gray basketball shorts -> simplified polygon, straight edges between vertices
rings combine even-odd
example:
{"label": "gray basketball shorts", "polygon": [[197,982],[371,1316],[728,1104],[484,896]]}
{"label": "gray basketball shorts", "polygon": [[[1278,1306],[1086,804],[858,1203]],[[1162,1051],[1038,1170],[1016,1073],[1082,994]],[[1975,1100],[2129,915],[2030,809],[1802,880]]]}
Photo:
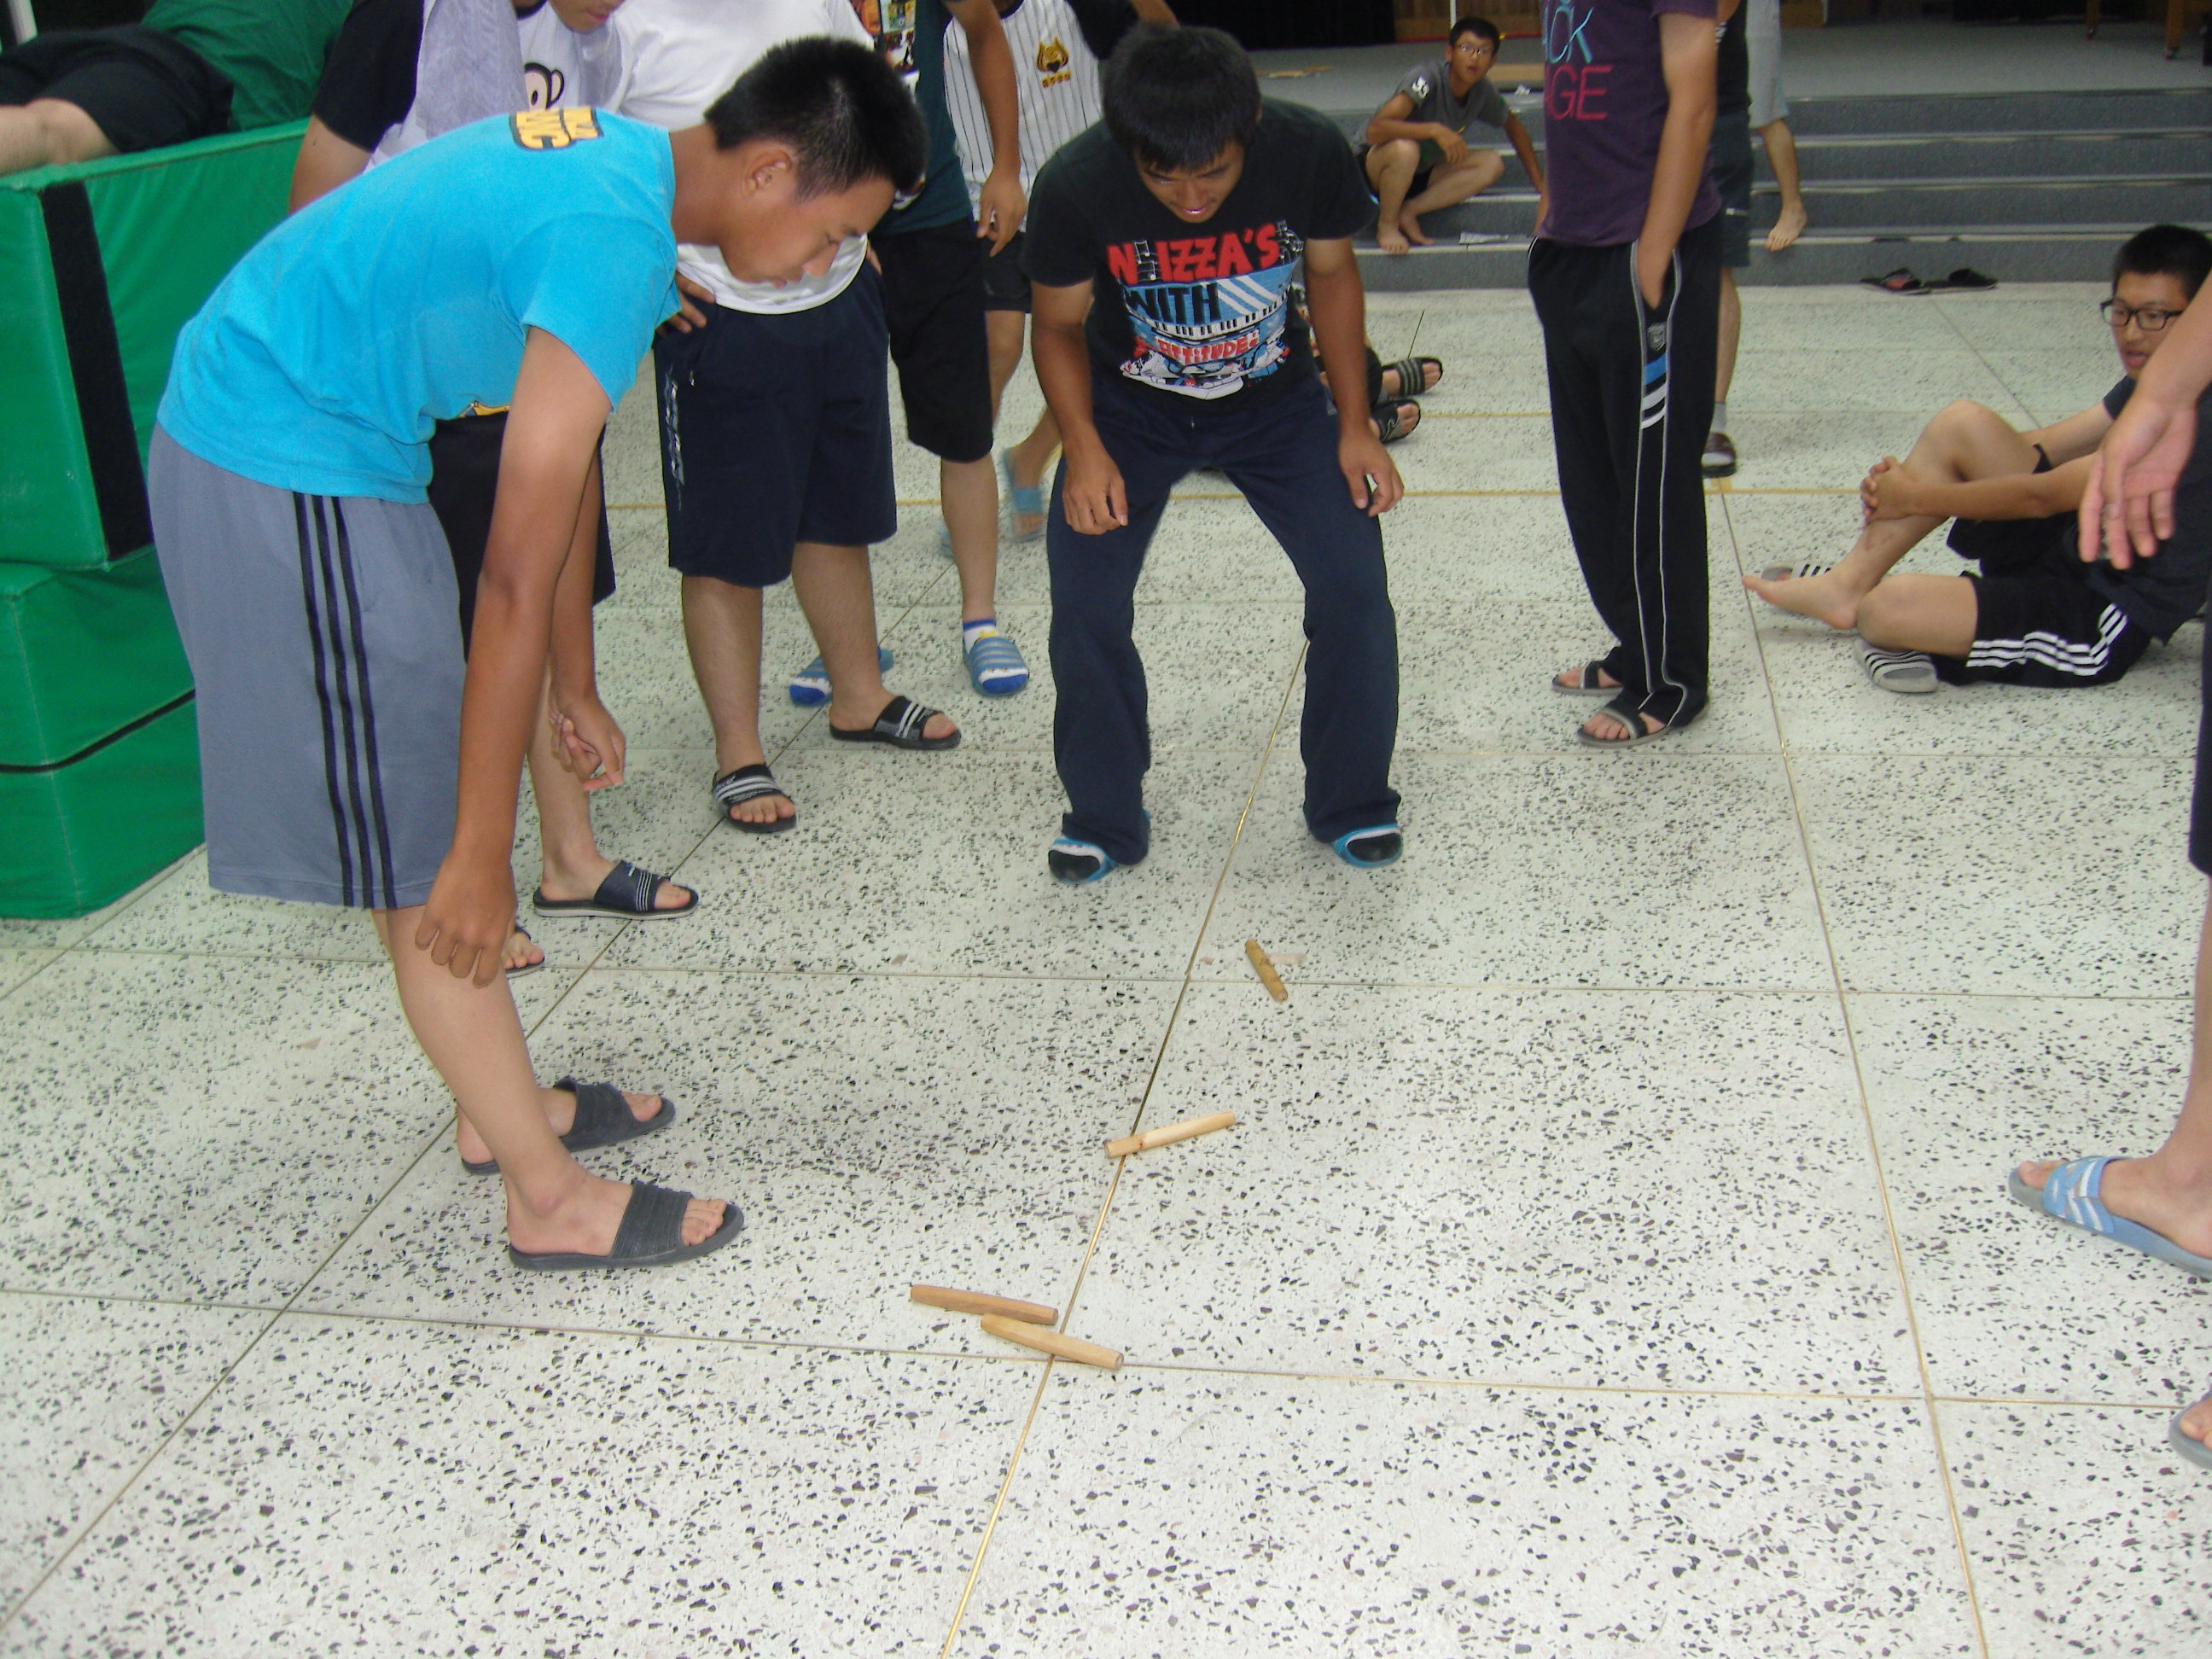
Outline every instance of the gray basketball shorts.
{"label": "gray basketball shorts", "polygon": [[210,884],[225,892],[347,907],[393,909],[423,903],[453,839],[457,805],[459,732],[464,667],[453,565],[436,515],[428,504],[306,495],[247,479],[198,459],[156,427],[149,454],[149,486],[157,558],[195,682]]}

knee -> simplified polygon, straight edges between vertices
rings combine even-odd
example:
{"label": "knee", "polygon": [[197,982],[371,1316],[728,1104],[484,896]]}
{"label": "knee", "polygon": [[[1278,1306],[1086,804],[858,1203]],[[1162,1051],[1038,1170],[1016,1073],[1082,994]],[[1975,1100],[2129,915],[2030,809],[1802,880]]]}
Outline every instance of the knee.
{"label": "knee", "polygon": [[1956,434],[1985,428],[1993,422],[2010,430],[2009,423],[1987,407],[1970,399],[1957,399],[1944,407],[1929,424],[1930,433]]}
{"label": "knee", "polygon": [[1470,168],[1478,182],[1477,188],[1486,188],[1499,180],[1504,173],[1504,158],[1497,151],[1477,151],[1470,157]]}
{"label": "knee", "polygon": [[65,165],[97,159],[117,153],[114,146],[88,113],[74,103],[58,99],[37,99],[23,106],[25,115],[35,124],[49,165]]}
{"label": "knee", "polygon": [[1899,643],[1901,629],[1905,621],[1907,607],[1901,601],[1897,589],[1890,584],[1879,583],[1858,601],[1856,620],[1858,634],[1866,644],[1883,648],[1895,648]]}
{"label": "knee", "polygon": [[1419,153],[1419,145],[1413,141],[1401,138],[1389,141],[1373,147],[1370,155],[1376,164],[1384,171],[1393,173],[1403,172],[1409,174],[1416,168]]}

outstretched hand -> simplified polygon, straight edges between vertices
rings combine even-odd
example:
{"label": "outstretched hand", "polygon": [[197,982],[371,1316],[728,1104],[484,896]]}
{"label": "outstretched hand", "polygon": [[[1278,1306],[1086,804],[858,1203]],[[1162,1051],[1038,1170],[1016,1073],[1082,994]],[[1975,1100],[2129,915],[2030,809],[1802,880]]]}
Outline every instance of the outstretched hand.
{"label": "outstretched hand", "polygon": [[2197,408],[2193,402],[2168,406],[2137,394],[2114,422],[2094,459],[2079,512],[2081,556],[2094,562],[2101,552],[2118,568],[2127,568],[2136,559],[2151,557],[2174,531],[2173,493],[2197,439]]}

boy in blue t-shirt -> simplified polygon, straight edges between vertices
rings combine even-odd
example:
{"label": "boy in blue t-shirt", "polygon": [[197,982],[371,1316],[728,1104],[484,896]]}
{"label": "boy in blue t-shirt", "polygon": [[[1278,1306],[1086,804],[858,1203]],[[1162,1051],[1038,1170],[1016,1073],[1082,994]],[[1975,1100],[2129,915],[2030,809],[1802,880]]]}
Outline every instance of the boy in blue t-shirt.
{"label": "boy in blue t-shirt", "polygon": [[[538,110],[477,123],[409,152],[293,216],[249,252],[180,334],[149,465],[156,547],[197,688],[211,884],[225,891],[370,909],[390,955],[409,1024],[459,1103],[472,1170],[503,1176],[510,1255],[519,1267],[554,1270],[660,1265],[720,1248],[742,1224],[735,1205],[592,1177],[568,1154],[666,1127],[671,1104],[592,1084],[538,1088],[500,964],[515,908],[510,862],[520,762],[551,654],[551,706],[564,763],[598,787],[621,781],[624,739],[595,695],[588,616],[593,525],[585,502],[601,428],[659,322],[674,311],[676,241],[713,244],[749,278],[793,280],[873,222],[924,161],[921,124],[894,75],[861,46],[810,40],[779,49],[739,80],[698,125],[671,134],[587,109]],[[452,563],[426,490],[432,425],[483,398],[513,404],[465,671]]]}

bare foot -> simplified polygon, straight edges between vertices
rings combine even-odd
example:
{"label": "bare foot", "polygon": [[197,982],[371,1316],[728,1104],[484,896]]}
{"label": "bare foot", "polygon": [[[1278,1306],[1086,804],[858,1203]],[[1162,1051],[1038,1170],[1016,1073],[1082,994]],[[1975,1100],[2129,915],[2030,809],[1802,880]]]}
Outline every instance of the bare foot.
{"label": "bare foot", "polygon": [[1850,631],[1856,626],[1856,605],[1864,594],[1848,581],[1838,567],[1816,576],[1772,580],[1749,574],[1741,580],[1747,589],[1778,608],[1824,623],[1841,631]]}
{"label": "bare foot", "polygon": [[[1632,736],[1632,728],[1619,716],[1607,710],[1601,710],[1583,724],[1581,730],[1589,736],[1601,742],[1620,742]],[[1646,735],[1662,730],[1663,723],[1648,713],[1639,713],[1638,718],[1643,723]]]}
{"label": "bare foot", "polygon": [[1378,245],[1384,252],[1395,255],[1407,253],[1409,250],[1408,240],[1396,224],[1383,224],[1378,222],[1376,228],[1376,238]]}
{"label": "bare foot", "polygon": [[1416,246],[1433,246],[1433,239],[1424,232],[1418,216],[1409,212],[1401,212],[1399,228],[1407,240]]}
{"label": "bare foot", "polygon": [[[547,899],[558,902],[592,898],[613,869],[615,861],[596,854],[587,864],[556,871],[549,865],[542,870],[540,890]],[[686,908],[694,896],[691,890],[665,878],[655,890],[652,907],[659,911]]]}
{"label": "bare foot", "polygon": [[517,927],[511,932],[502,963],[503,969],[509,970],[538,965],[545,960],[544,953],[522,928]]}
{"label": "bare foot", "polygon": [[[1574,690],[1585,689],[1583,667],[1577,666],[1563,671],[1555,677],[1555,683],[1561,690]],[[1607,690],[1617,690],[1622,683],[1600,667],[1595,684]]]}
{"label": "bare foot", "polygon": [[[935,711],[923,726],[921,734],[926,738],[935,740],[952,736],[958,729],[951,718],[940,711]],[[856,723],[848,723],[837,716],[842,712],[833,701],[829,723],[837,730],[854,732],[865,730],[881,716],[881,706],[872,714],[864,715]]]}
{"label": "bare foot", "polygon": [[[2152,1230],[2193,1255],[2212,1256],[2212,1190],[2203,1183],[2168,1182],[2157,1157],[2143,1158],[2115,1159],[2106,1165],[2099,1189],[2099,1200],[2115,1215]],[[2021,1179],[2039,1193],[2059,1161],[2025,1162],[2018,1167]]]}
{"label": "bare foot", "polygon": [[[507,1233],[514,1249],[527,1253],[567,1252],[601,1255],[609,1255],[629,1199],[630,1185],[591,1176],[579,1167],[577,1182],[550,1207],[538,1211],[525,1206],[510,1187],[507,1208]],[[726,1206],[723,1200],[690,1200],[679,1231],[685,1245],[700,1243],[721,1225]]]}
{"label": "bare foot", "polygon": [[1807,228],[1808,217],[1802,204],[1785,205],[1765,239],[1765,246],[1770,252],[1778,252],[1791,246]]}
{"label": "bare foot", "polygon": [[[1047,516],[1044,513],[1030,514],[1010,512],[1012,532],[1016,538],[1025,540],[1034,537],[1044,529]],[[1012,480],[1016,487],[1024,489],[1041,487],[1042,481],[1042,468],[1036,477],[1024,477],[1024,470],[1018,458],[1012,468]]]}
{"label": "bare foot", "polygon": [[[556,1136],[567,1133],[574,1126],[577,1101],[572,1091],[542,1088],[538,1092],[550,1127]],[[465,1162],[480,1163],[491,1158],[491,1152],[466,1118],[457,1112],[457,1152]],[[665,1103],[659,1095],[624,1092],[623,1100],[636,1119],[642,1122],[658,1115]]]}

